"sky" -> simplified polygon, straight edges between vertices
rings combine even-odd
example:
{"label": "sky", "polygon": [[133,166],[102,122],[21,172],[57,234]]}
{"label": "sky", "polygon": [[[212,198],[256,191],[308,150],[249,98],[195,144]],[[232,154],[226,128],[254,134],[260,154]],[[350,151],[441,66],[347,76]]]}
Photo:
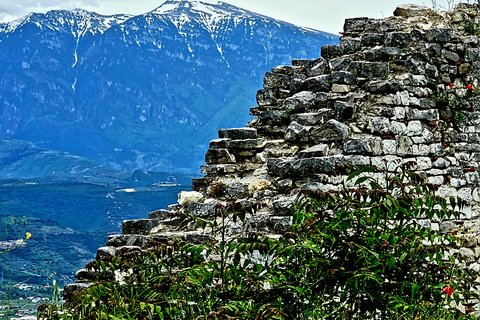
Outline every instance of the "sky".
{"label": "sky", "polygon": [[[447,9],[459,0],[367,0],[363,1],[355,0],[225,0],[224,2],[271,17],[298,25],[336,34],[342,31],[345,18],[361,17],[381,18],[391,16],[397,5],[403,3],[414,3],[443,9]],[[14,0],[0,0],[0,22],[10,21],[24,16],[31,12],[37,12],[44,13],[49,10],[56,9],[70,9],[80,8],[101,14],[108,15],[123,13],[128,13],[136,15],[148,12],[160,6],[165,0]],[[216,0],[202,0],[205,2],[216,3]]]}

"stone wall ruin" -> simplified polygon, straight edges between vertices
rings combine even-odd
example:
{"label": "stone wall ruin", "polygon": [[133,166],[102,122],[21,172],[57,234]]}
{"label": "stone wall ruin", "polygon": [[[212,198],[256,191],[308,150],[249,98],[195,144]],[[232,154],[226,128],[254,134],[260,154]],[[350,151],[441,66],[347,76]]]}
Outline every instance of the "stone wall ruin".
{"label": "stone wall ruin", "polygon": [[[256,214],[247,217],[245,223],[237,222],[227,226],[230,238],[255,229],[274,238],[289,222],[288,211],[295,198],[294,191],[299,188],[328,191],[343,189],[345,177],[333,175],[333,169],[344,163],[394,167],[402,162],[416,161],[415,170],[426,177],[429,183],[438,185],[438,195],[459,197],[470,205],[462,210],[462,219],[445,221],[441,223],[426,221],[432,229],[456,234],[464,240],[464,247],[453,251],[462,255],[474,270],[480,271],[480,249],[479,245],[480,223],[480,23],[480,6],[476,4],[460,4],[451,12],[437,12],[422,6],[406,5],[397,7],[394,16],[383,19],[357,18],[346,20],[339,45],[323,46],[321,57],[315,60],[294,60],[290,66],[279,66],[264,75],[264,88],[257,92],[258,105],[249,109],[253,118],[245,127],[219,130],[219,139],[212,140],[205,156],[204,177],[193,181],[194,192],[179,194],[179,203],[151,213],[148,219],[124,221],[121,235],[108,236],[107,246],[98,250],[97,259],[117,255],[124,247],[144,250],[150,238],[166,242],[178,237],[193,243],[216,241],[215,236],[194,225],[179,230],[175,212],[183,212],[205,218],[213,218],[216,204],[231,201],[247,204],[266,203]],[[66,292],[90,285],[89,270],[83,269],[77,272],[77,284],[66,286]]]}

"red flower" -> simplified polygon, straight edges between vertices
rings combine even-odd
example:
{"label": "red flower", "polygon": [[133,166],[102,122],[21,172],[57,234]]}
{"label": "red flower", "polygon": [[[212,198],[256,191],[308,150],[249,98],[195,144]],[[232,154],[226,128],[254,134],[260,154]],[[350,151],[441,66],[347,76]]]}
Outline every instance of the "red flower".
{"label": "red flower", "polygon": [[473,89],[471,85],[469,85],[471,84],[467,85],[467,89],[470,90],[472,90]]}
{"label": "red flower", "polygon": [[444,293],[448,295],[449,296],[451,296],[453,293],[454,289],[451,287],[448,286],[446,287],[441,291]]}
{"label": "red flower", "polygon": [[449,86],[451,88],[453,88],[455,86],[454,83],[450,83]]}

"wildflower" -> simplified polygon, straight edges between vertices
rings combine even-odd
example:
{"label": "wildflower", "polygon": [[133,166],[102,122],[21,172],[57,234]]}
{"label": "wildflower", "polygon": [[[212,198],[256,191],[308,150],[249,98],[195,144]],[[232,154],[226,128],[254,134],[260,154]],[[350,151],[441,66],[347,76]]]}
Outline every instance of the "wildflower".
{"label": "wildflower", "polygon": [[473,89],[471,85],[469,85],[471,84],[467,85],[467,89],[470,90],[472,90]]}
{"label": "wildflower", "polygon": [[26,240],[27,240],[31,237],[31,233],[27,232],[26,233]]}
{"label": "wildflower", "polygon": [[453,88],[455,86],[454,83],[450,83],[449,86],[451,88]]}
{"label": "wildflower", "polygon": [[441,291],[444,293],[448,295],[449,296],[451,296],[453,293],[454,289],[451,287],[448,286],[446,287]]}

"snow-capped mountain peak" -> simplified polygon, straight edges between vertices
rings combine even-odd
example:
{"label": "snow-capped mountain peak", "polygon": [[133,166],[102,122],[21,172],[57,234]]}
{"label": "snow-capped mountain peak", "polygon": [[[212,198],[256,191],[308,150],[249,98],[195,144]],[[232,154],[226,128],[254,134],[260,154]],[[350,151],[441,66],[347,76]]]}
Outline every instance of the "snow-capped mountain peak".
{"label": "snow-capped mountain peak", "polygon": [[77,36],[88,32],[92,34],[102,34],[111,27],[122,23],[132,17],[132,15],[126,14],[120,14],[108,16],[102,15],[82,9],[78,9],[70,10],[51,10],[44,14],[42,13],[31,13],[26,16],[10,22],[0,23],[0,33],[13,33],[18,28],[27,23],[33,23],[37,25],[39,29],[44,30],[48,29],[53,30],[71,32]]}

